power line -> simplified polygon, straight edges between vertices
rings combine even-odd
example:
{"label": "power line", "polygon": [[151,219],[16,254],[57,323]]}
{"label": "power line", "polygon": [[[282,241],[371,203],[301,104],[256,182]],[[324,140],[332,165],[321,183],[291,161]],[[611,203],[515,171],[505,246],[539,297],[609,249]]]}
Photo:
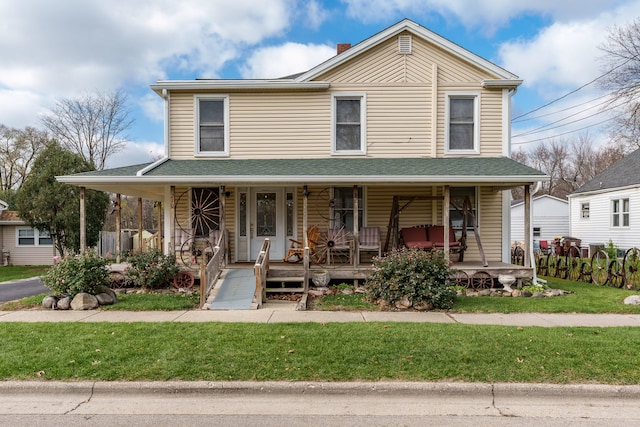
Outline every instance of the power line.
{"label": "power line", "polygon": [[[552,115],[560,113],[580,107],[603,98],[609,97],[611,94],[603,94],[603,95],[582,103],[575,105],[556,111],[554,111],[537,116],[519,120],[512,120],[512,123],[521,123],[527,121],[535,120]],[[606,100],[595,105],[598,106],[608,102],[608,100]],[[591,108],[593,107],[588,107]]]}
{"label": "power line", "polygon": [[598,126],[609,121],[614,119],[614,116],[604,120],[600,122],[596,123],[577,129],[558,134],[556,134],[551,137],[545,137],[527,141],[519,142],[512,142],[511,145],[522,145],[541,141],[569,134],[590,128],[596,126]]}
{"label": "power line", "polygon": [[636,59],[638,55],[633,56],[622,63],[603,74],[575,89],[543,105],[518,116],[513,118],[512,122],[518,119],[526,116],[532,113],[540,110],[561,100],[573,94],[590,85],[621,67],[625,65],[632,60]]}

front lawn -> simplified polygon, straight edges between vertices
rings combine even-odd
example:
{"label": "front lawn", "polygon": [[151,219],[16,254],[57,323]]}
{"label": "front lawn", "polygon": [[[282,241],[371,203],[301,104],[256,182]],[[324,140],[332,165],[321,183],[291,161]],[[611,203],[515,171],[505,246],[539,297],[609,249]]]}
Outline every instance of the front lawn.
{"label": "front lawn", "polygon": [[0,282],[22,279],[40,276],[46,272],[51,266],[0,266]]}
{"label": "front lawn", "polygon": [[381,322],[375,323],[320,323],[262,324],[210,322],[206,323],[80,323],[3,323],[0,333],[2,356],[0,360],[0,380],[86,380],[97,381],[176,380],[229,381],[233,380],[284,381],[435,381],[638,384],[640,380],[637,351],[640,345],[640,328],[557,327],[553,328]]}

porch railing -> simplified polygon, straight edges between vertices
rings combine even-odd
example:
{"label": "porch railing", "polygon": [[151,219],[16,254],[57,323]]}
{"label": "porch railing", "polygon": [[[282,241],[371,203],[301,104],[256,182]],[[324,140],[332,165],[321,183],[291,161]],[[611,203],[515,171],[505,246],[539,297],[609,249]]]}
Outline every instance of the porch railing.
{"label": "porch railing", "polygon": [[217,242],[214,242],[213,254],[206,267],[201,269],[200,307],[204,306],[205,299],[215,284],[221,273],[223,268],[226,266],[226,255],[227,250],[226,246],[227,238],[226,239],[227,230],[222,230],[218,239]]}
{"label": "porch railing", "polygon": [[259,309],[266,298],[266,281],[269,268],[269,260],[270,240],[266,238],[259,253],[254,267],[256,284],[255,297]]}

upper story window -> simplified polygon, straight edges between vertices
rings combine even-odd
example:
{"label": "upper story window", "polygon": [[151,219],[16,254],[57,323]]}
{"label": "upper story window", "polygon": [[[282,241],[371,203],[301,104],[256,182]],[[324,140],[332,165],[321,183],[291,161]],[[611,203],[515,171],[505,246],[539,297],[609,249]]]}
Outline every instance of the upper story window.
{"label": "upper story window", "polygon": [[17,228],[17,246],[52,246],[53,242],[48,232],[44,231],[40,231],[36,229],[32,228]]}
{"label": "upper story window", "polygon": [[612,227],[629,227],[629,201],[628,197],[623,199],[616,199],[612,200]]}
{"label": "upper story window", "polygon": [[333,133],[332,154],[366,154],[366,97],[362,94],[333,95],[332,122],[333,120]]}
{"label": "upper story window", "polygon": [[195,96],[195,156],[227,156],[229,153],[229,147],[228,96],[210,95]]}
{"label": "upper story window", "polygon": [[581,208],[581,219],[589,219],[590,217],[590,203],[588,202],[584,202],[580,204]]}
{"label": "upper story window", "polygon": [[454,154],[477,154],[480,152],[479,145],[479,131],[480,127],[479,118],[479,94],[475,93],[449,93],[446,97],[446,152]]}

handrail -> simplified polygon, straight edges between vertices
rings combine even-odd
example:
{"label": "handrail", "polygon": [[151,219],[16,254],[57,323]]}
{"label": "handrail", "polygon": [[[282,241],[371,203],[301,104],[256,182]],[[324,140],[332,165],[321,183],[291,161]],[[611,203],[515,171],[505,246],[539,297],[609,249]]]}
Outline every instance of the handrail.
{"label": "handrail", "polygon": [[256,283],[255,298],[259,309],[266,298],[266,280],[269,267],[269,259],[270,241],[267,237],[264,241],[255,263],[254,270]]}
{"label": "handrail", "polygon": [[214,242],[213,254],[206,266],[205,271],[205,279],[201,278],[201,306],[204,302],[203,299],[209,294],[214,285],[221,273],[223,268],[226,266],[226,259],[225,255],[227,251],[226,247],[227,237],[226,239],[227,231],[226,229],[221,232],[217,242]]}

